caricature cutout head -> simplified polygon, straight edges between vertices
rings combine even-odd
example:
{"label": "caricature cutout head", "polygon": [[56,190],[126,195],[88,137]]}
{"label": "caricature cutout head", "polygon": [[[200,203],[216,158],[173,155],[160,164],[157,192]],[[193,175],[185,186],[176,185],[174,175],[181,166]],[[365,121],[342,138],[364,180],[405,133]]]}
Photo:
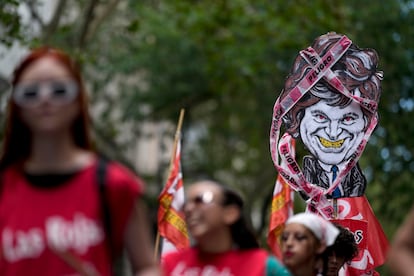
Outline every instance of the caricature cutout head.
{"label": "caricature cutout head", "polygon": [[[311,47],[301,51],[295,60],[290,73],[286,79],[285,86],[275,104],[273,118],[271,134],[271,147],[272,157],[279,172],[295,190],[300,191],[303,196],[315,202],[320,201],[322,196],[329,198],[362,196],[366,186],[366,180],[357,162],[377,122],[377,107],[381,91],[382,72],[377,71],[378,56],[374,49],[360,49],[345,36],[334,33],[328,33],[317,38]],[[288,153],[282,145],[292,138],[301,140],[310,154],[304,158],[301,171]],[[283,123],[286,133],[279,142],[279,131]],[[284,167],[280,166],[278,153],[288,165]]]}

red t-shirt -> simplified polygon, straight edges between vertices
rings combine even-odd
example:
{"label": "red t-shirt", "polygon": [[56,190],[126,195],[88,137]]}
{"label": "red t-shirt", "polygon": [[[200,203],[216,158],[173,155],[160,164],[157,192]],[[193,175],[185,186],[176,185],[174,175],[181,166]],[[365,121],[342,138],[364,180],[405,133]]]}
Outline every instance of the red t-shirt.
{"label": "red t-shirt", "polygon": [[[97,162],[77,173],[68,180],[55,187],[40,187],[30,184],[20,170],[16,167],[12,166],[2,172],[0,184],[0,275],[6,276],[11,275],[79,275],[73,267],[68,264],[68,260],[77,260],[95,270],[101,275],[111,275],[111,265],[104,225],[102,221],[101,198],[98,188],[97,179]],[[122,165],[111,161],[107,166],[105,181],[105,186],[111,219],[113,237],[112,242],[117,249],[122,248],[124,230],[135,201],[143,190],[143,182]]]}
{"label": "red t-shirt", "polygon": [[233,250],[225,253],[211,254],[201,253],[195,248],[189,248],[182,251],[169,253],[163,257],[162,264],[164,271],[167,276],[184,276],[188,275],[195,276],[205,275],[226,276],[264,276],[268,254],[265,250],[261,249],[241,250]]}

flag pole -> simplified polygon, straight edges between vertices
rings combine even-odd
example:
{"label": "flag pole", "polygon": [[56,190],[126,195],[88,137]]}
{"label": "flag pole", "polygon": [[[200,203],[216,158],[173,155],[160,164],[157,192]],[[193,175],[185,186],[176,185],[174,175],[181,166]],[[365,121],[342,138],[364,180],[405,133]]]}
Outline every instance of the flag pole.
{"label": "flag pole", "polygon": [[175,136],[173,148],[173,151],[171,156],[169,172],[172,170],[176,152],[178,142],[181,137],[181,131],[184,115],[184,109],[181,109],[176,131]]}
{"label": "flag pole", "polygon": [[[171,156],[169,170],[169,174],[173,168],[174,161],[177,148],[177,145],[180,138],[181,140],[181,131],[184,115],[185,112],[183,108],[180,111],[180,113],[179,118],[176,130],[174,139],[173,150]],[[158,260],[158,255],[160,240],[160,234],[158,230],[157,231],[156,239],[155,241],[154,256],[154,260]]]}

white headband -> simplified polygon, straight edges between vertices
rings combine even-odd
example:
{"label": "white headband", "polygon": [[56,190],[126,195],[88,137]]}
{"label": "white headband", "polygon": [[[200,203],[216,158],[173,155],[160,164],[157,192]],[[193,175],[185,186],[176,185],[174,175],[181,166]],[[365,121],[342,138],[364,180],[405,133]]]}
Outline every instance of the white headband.
{"label": "white headband", "polygon": [[295,223],[302,224],[312,232],[320,241],[325,242],[327,246],[333,245],[339,233],[339,229],[330,222],[315,214],[311,213],[300,213],[291,217],[287,220],[286,224]]}

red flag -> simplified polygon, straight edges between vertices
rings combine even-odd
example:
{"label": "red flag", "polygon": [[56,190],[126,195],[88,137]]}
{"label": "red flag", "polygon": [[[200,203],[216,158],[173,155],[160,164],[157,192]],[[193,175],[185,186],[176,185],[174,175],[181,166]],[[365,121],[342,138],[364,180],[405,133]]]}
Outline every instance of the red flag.
{"label": "red flag", "polygon": [[169,176],[166,184],[159,197],[158,222],[158,230],[160,235],[175,247],[175,249],[183,249],[189,247],[189,239],[187,229],[184,218],[184,215],[181,209],[184,202],[184,192],[181,168],[181,144],[179,138],[176,147],[174,157]]}
{"label": "red flag", "polygon": [[365,196],[358,197],[338,198],[339,214],[338,219],[332,221],[340,224],[344,227],[349,229],[353,233],[359,249],[359,253],[350,263],[345,270],[347,276],[366,275],[374,275],[379,274],[374,269],[384,264],[385,263],[389,244],[380,224],[375,216],[369,203]]}
{"label": "red flag", "polygon": [[279,239],[286,221],[293,212],[293,201],[291,189],[281,176],[278,176],[275,186],[271,207],[271,211],[269,225],[269,229],[267,241],[270,248],[274,255],[280,259],[282,256],[280,248]]}
{"label": "red flag", "polygon": [[[272,201],[271,207],[271,211],[269,225],[269,229],[267,241],[270,248],[274,255],[280,259],[282,258],[282,254],[280,249],[279,238],[283,230],[284,225],[286,221],[293,213],[293,191],[283,178],[279,174],[275,184]],[[295,154],[295,140],[290,140],[290,144],[291,150],[293,157]],[[280,166],[284,166],[283,162]]]}

